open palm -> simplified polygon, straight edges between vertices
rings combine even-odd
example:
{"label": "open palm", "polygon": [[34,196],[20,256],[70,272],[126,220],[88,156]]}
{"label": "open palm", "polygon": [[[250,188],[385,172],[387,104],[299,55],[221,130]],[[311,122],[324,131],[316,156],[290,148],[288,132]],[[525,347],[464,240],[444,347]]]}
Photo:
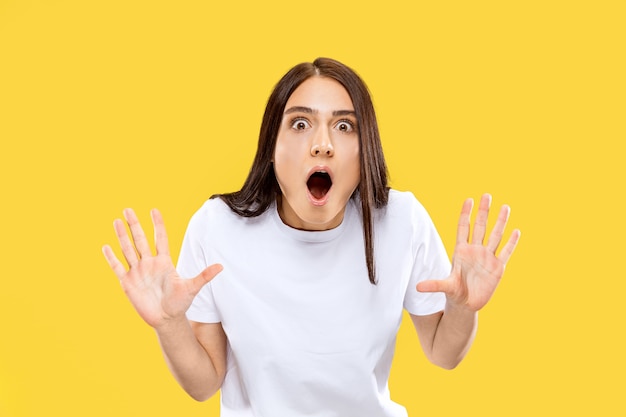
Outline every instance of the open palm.
{"label": "open palm", "polygon": [[486,233],[486,226],[492,197],[486,193],[481,199],[475,222],[472,239],[470,243],[470,218],[474,200],[469,199],[465,201],[460,216],[457,233],[457,240],[452,262],[452,270],[450,276],[443,280],[429,280],[418,284],[417,289],[423,292],[445,292],[448,302],[475,311],[480,310],[489,300],[495,291],[504,273],[505,267],[516,246],[520,236],[520,231],[516,229],[497,256],[496,251],[500,245],[509,216],[510,210],[508,206],[503,206],[499,213],[498,218],[486,244],[483,243]]}
{"label": "open palm", "polygon": [[126,295],[140,316],[151,326],[156,328],[166,323],[170,320],[182,317],[190,306],[194,298],[203,286],[217,275],[223,268],[219,265],[211,265],[195,278],[191,279],[182,279],[177,273],[170,256],[166,230],[160,213],[155,209],[151,213],[155,231],[156,256],[152,254],[149,243],[135,214],[132,209],[125,209],[124,214],[132,236],[132,242],[127,232],[124,223],[119,219],[114,222],[114,227],[125,259],[128,265],[128,269],[118,260],[110,246],[103,246],[103,253],[110,266],[119,279],[123,289]]}

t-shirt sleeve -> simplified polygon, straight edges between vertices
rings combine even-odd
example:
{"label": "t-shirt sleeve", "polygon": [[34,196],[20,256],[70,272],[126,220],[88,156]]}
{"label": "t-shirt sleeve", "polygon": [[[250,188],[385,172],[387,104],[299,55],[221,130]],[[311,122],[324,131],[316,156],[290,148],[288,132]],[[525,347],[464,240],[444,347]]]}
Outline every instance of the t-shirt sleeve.
{"label": "t-shirt sleeve", "polygon": [[444,309],[446,300],[444,293],[421,293],[416,290],[416,285],[422,281],[432,279],[442,279],[447,277],[451,270],[451,265],[446,251],[442,241],[429,215],[421,204],[415,200],[412,216],[414,250],[415,256],[409,284],[404,299],[404,308],[413,315],[427,315],[436,313]]}
{"label": "t-shirt sleeve", "polygon": [[[208,241],[209,231],[207,204],[206,204],[193,215],[188,225],[183,241],[177,265],[177,271],[182,278],[192,278],[196,276],[211,264],[209,261],[211,249]],[[216,323],[221,321],[219,313],[215,304],[211,282],[208,282],[196,296],[187,312],[187,318],[193,321],[205,323]]]}

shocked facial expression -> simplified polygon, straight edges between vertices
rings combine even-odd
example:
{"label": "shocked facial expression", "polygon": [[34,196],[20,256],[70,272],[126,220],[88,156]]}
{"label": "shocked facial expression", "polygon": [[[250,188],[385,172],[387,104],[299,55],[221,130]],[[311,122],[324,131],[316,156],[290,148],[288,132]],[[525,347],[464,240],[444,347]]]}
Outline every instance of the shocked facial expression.
{"label": "shocked facial expression", "polygon": [[274,170],[282,194],[278,201],[278,210],[283,222],[291,227],[304,230],[327,230],[336,227],[342,222],[346,205],[360,182],[359,141],[356,117],[353,104],[347,91],[341,84],[331,78],[315,76],[303,82],[292,94],[286,103],[274,153]]}

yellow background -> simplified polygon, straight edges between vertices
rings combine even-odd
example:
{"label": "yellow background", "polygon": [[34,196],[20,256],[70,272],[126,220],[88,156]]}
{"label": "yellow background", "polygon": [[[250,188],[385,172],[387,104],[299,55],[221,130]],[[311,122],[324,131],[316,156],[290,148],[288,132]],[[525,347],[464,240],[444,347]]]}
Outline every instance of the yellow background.
{"label": "yellow background", "polygon": [[456,220],[463,199],[491,191],[495,205],[512,205],[511,225],[523,231],[521,243],[495,296],[482,313],[478,339],[464,363],[451,373],[427,364],[408,321],[402,327],[390,383],[393,397],[415,415],[624,415],[624,238],[626,234],[624,198],[625,84],[625,9],[622,1],[388,1],[368,7],[363,1],[269,2],[152,1],[2,0],[0,4],[0,274],[0,416],[217,416],[218,399],[198,404],[185,395],[166,370],[153,332],[136,316],[100,252],[103,243],[116,243],[111,223],[127,205],[135,208],[146,223],[150,207],[160,207],[168,226],[173,253],[177,255],[188,219],[211,193],[237,190],[246,176],[254,152],[263,108],[273,85],[291,65],[320,56],[334,57],[358,70],[373,92],[393,187],[413,191],[431,214],[449,251],[453,249]]}

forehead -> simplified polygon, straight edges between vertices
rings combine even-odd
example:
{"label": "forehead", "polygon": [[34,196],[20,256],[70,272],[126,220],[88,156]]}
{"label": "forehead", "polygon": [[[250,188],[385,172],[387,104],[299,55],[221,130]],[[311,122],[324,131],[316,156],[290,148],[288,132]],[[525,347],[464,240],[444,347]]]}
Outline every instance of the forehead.
{"label": "forehead", "polygon": [[286,109],[293,106],[299,106],[308,107],[315,110],[321,111],[348,110],[354,110],[352,101],[346,89],[338,82],[331,78],[319,76],[315,76],[308,79],[298,86],[289,98],[286,104]]}

